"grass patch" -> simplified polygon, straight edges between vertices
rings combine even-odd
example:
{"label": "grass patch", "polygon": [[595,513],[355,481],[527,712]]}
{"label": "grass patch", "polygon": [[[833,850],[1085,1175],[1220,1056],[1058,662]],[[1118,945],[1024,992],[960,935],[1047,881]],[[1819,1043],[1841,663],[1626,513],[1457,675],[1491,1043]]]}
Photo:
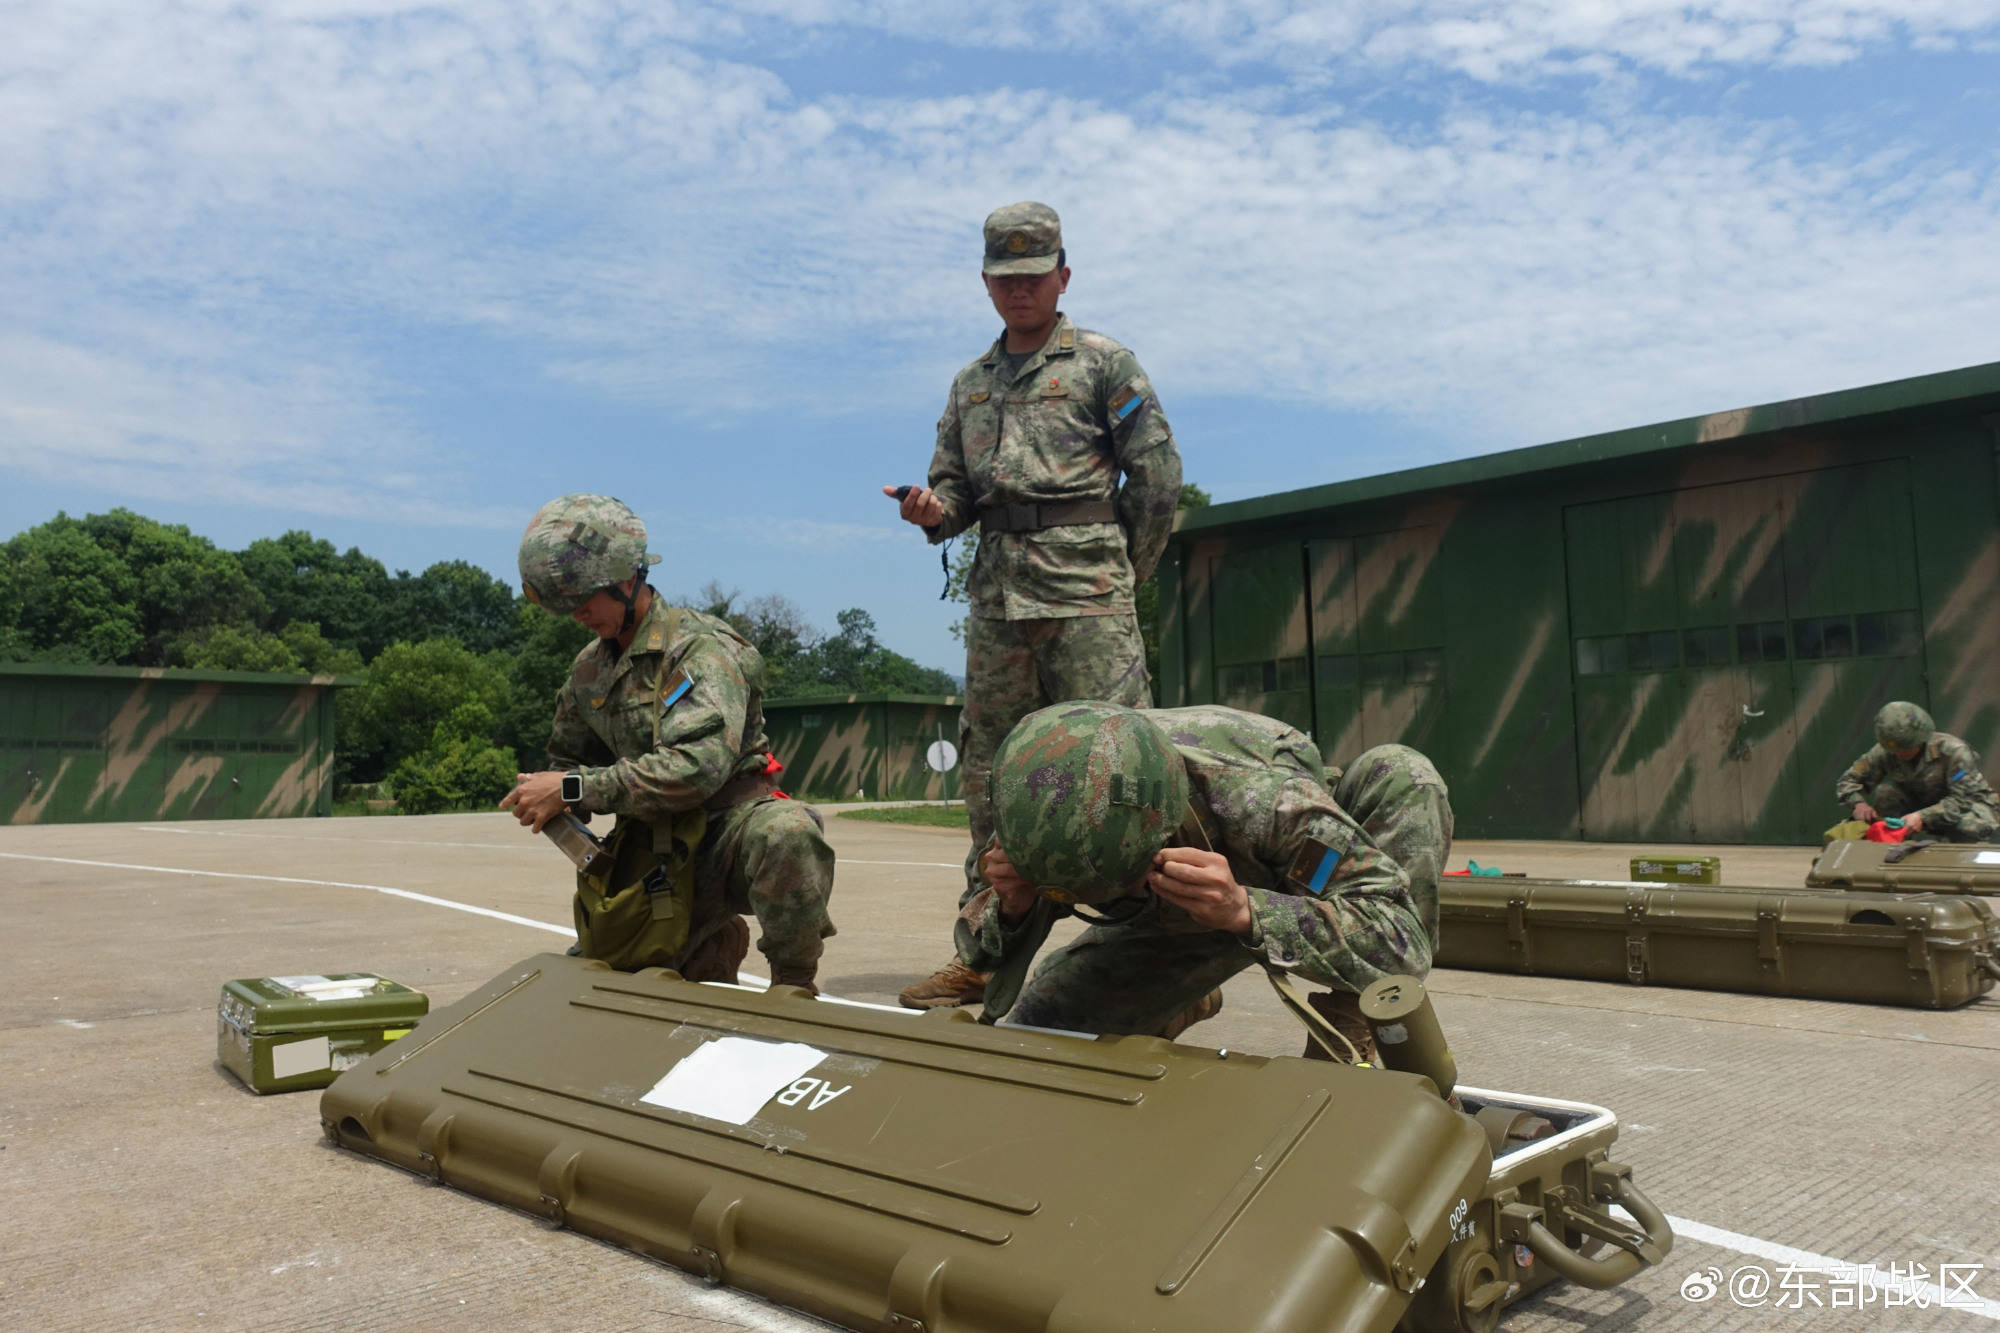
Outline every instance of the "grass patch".
{"label": "grass patch", "polygon": [[394,815],[398,813],[394,808],[371,808],[369,802],[363,799],[350,799],[348,800],[337,800],[332,803],[331,814],[336,817],[360,817],[384,815]]}
{"label": "grass patch", "polygon": [[964,804],[955,804],[947,806],[917,806],[862,809],[840,812],[840,818],[969,830],[969,818]]}

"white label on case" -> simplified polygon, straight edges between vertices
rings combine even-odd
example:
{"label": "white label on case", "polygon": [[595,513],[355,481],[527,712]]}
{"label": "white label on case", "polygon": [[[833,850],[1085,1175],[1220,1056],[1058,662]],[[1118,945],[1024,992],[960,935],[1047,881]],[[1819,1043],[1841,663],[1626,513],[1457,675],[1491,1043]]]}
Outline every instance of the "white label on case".
{"label": "white label on case", "polygon": [[330,1041],[325,1035],[276,1045],[271,1049],[273,1079],[283,1079],[311,1072],[327,1070],[331,1064]]}
{"label": "white label on case", "polygon": [[775,1043],[739,1037],[721,1037],[702,1046],[683,1059],[639,1099],[644,1103],[738,1125],[747,1123],[770,1099],[785,1091],[825,1058],[825,1052],[801,1043]]}
{"label": "white label on case", "polygon": [[1986,865],[2000,865],[2000,852],[1987,851],[1976,853],[1975,860],[1977,864]]}

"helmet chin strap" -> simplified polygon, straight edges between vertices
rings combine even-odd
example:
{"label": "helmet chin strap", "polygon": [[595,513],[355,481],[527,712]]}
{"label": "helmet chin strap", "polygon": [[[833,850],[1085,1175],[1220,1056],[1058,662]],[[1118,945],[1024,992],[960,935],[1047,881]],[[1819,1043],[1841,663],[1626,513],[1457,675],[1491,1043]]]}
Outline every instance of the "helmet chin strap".
{"label": "helmet chin strap", "polygon": [[624,613],[619,630],[609,638],[613,640],[622,639],[633,630],[636,620],[636,600],[641,589],[646,586],[646,568],[640,565],[635,571],[631,589],[629,593],[620,585],[610,585],[605,590],[624,606]]}

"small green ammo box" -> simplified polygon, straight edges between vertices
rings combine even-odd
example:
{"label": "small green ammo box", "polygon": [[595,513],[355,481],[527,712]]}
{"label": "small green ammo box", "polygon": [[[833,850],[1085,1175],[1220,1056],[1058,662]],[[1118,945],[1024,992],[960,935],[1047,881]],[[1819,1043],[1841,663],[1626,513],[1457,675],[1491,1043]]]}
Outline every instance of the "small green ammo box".
{"label": "small green ammo box", "polygon": [[1635,857],[1630,860],[1630,874],[1633,881],[1690,884],[1716,885],[1721,882],[1720,858],[1716,856],[1678,856],[1674,857]]}
{"label": "small green ammo box", "polygon": [[218,1013],[218,1058],[223,1065],[259,1094],[321,1088],[331,1083],[338,1074],[409,1031],[429,1011],[426,995],[375,975],[363,973],[234,979],[223,985]]}

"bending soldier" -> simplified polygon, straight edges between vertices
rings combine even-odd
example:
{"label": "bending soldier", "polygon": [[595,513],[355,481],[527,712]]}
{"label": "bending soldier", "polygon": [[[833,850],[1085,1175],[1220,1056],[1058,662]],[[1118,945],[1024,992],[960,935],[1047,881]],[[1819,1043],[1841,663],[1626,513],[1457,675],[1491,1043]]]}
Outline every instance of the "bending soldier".
{"label": "bending soldier", "polygon": [[[1180,457],[1149,380],[1130,351],[1109,337],[1076,327],[1057,307],[1070,279],[1057,214],[1042,203],[1020,203],[997,210],[985,220],[983,282],[1005,330],[982,356],[958,372],[939,423],[928,488],[910,488],[900,514],[938,544],[978,523],[979,545],[970,577],[965,701],[961,716],[963,790],[972,832],[961,905],[980,887],[977,859],[994,826],[988,778],[1000,740],[1030,711],[1059,701],[1089,697],[1140,707],[1152,701],[1133,595],[1157,564],[1168,538],[1181,488]],[[901,1003],[918,1009],[978,1002],[987,978],[956,957],[933,976],[902,991]]]}
{"label": "bending soldier", "polygon": [[[1025,719],[1003,743],[994,769],[995,839],[981,860],[988,885],[963,908],[956,930],[961,957],[994,972],[984,1012],[989,1021],[1009,1011],[1022,1024],[1088,1032],[1174,1034],[1221,1009],[1220,983],[1253,962],[1332,987],[1311,999],[1365,1054],[1369,1035],[1354,1003],[1356,993],[1386,974],[1426,974],[1435,940],[1438,876],[1449,852],[1452,818],[1445,785],[1425,756],[1399,744],[1369,749],[1329,786],[1312,742],[1289,725],[1219,705],[1142,711],[1092,701],[1044,708]],[[1024,985],[1028,964],[1056,919],[1081,905],[1096,911],[1086,932],[1048,957]]]}
{"label": "bending soldier", "polygon": [[1933,719],[1923,708],[1911,702],[1897,701],[1885,705],[1876,716],[1874,727],[1878,743],[1857,760],[1836,782],[1836,799],[1860,822],[1900,817],[1907,829],[1952,842],[1990,842],[2000,830],[2000,800],[1980,769],[1978,754],[1960,738],[1935,730]]}
{"label": "bending soldier", "polygon": [[645,526],[622,502],[605,496],[572,493],[547,503],[532,519],[520,544],[519,565],[526,596],[552,614],[567,615],[599,636],[577,658],[557,697],[549,751],[554,770],[524,775],[500,804],[537,831],[560,811],[615,815],[612,868],[599,878],[579,876],[575,909],[580,953],[621,968],[672,967],[690,980],[734,981],[750,940],[743,914],[756,915],[773,983],[813,987],[824,938],[835,933],[827,912],[835,861],[816,812],[777,791],[762,709],[763,664],[757,650],[721,619],[669,604],[649,586]]}

